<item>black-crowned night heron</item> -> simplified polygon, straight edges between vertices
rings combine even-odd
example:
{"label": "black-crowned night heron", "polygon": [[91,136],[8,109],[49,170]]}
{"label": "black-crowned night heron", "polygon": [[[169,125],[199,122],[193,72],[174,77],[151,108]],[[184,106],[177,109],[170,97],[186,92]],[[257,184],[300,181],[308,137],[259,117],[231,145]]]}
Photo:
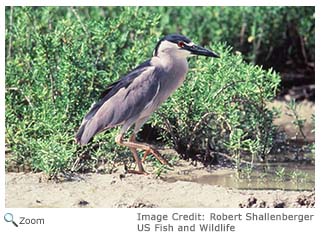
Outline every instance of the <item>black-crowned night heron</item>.
{"label": "black-crowned night heron", "polygon": [[[187,57],[195,55],[201,55],[211,57],[219,57],[215,53],[202,47],[195,45],[191,40],[184,36],[177,34],[172,34],[164,37],[157,44],[153,53],[153,57],[140,65],[116,82],[108,86],[105,96],[95,104],[91,108],[84,118],[80,127],[76,135],[76,140],[79,144],[83,145],[87,144],[94,135],[107,129],[120,125],[122,125],[120,132],[115,139],[118,144],[129,147],[134,157],[139,170],[134,173],[145,173],[142,163],[148,154],[153,154],[163,165],[168,163],[153,146],[143,143],[136,142],[136,135],[142,126],[159,106],[184,82],[188,69]],[[124,133],[135,124],[133,133],[128,141],[123,140]],[[137,152],[137,148],[146,151],[141,159]]]}

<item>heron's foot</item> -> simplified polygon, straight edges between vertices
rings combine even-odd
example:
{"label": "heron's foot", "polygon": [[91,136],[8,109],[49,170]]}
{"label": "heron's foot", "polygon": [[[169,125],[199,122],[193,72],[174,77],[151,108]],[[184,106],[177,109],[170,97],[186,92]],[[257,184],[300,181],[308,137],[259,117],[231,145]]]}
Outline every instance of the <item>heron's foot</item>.
{"label": "heron's foot", "polygon": [[144,170],[140,171],[141,170],[136,171],[138,170],[127,170],[127,173],[135,174],[142,175],[149,175],[149,173]]}
{"label": "heron's foot", "polygon": [[[166,165],[170,167],[172,167],[172,166],[161,154],[157,149],[152,147],[151,145],[150,148],[150,149],[145,152],[144,157],[147,157],[145,156],[146,152],[148,152],[155,156],[156,159],[162,164]],[[144,161],[142,158],[142,162]]]}
{"label": "heron's foot", "polygon": [[[168,162],[160,153],[157,149],[157,148],[151,145],[144,143],[140,143],[136,141],[134,133],[130,138],[129,141],[124,141],[123,138],[123,134],[120,134],[116,136],[116,142],[121,145],[128,147],[129,147],[133,155],[139,170],[138,173],[141,174],[145,172],[142,164],[146,159],[147,155],[150,154],[154,155],[157,160],[162,164],[172,167]],[[142,158],[141,160],[137,152],[137,149],[144,150],[145,152]]]}
{"label": "heron's foot", "polygon": [[125,165],[125,172],[128,173],[143,175],[149,175],[149,173],[145,171],[143,166],[142,163],[142,162],[137,153],[135,155],[133,151],[135,162],[136,162],[136,166],[138,166],[138,170],[136,170],[135,171],[136,167],[133,169],[129,169],[127,165]]}

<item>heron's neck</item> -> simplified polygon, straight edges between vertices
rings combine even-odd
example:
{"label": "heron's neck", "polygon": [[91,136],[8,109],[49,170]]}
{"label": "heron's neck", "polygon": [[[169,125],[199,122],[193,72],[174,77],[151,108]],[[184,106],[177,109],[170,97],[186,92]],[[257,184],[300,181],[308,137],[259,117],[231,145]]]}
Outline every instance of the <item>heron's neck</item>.
{"label": "heron's neck", "polygon": [[161,54],[156,57],[158,58],[160,63],[164,69],[169,70],[176,68],[177,69],[183,69],[184,72],[187,72],[188,66],[187,58],[181,55],[166,53],[159,53]]}

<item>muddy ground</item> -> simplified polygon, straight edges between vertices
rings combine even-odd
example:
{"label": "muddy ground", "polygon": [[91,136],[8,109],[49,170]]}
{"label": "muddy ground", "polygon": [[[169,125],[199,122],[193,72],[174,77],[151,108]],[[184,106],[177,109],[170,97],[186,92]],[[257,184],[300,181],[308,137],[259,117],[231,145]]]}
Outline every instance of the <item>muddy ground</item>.
{"label": "muddy ground", "polygon": [[[114,174],[77,174],[70,177],[64,177],[64,181],[49,181],[40,173],[6,173],[5,191],[5,206],[10,208],[19,207],[101,207],[105,208],[112,207],[193,207],[197,208],[210,207],[220,208],[225,207],[312,207],[316,204],[314,191],[251,190],[244,190],[228,187],[200,183],[184,180],[180,177],[186,175],[190,180],[190,175],[197,177],[210,174],[210,170],[201,166],[193,166],[186,162],[180,160],[173,170],[158,178],[153,174],[148,176],[129,174],[124,175],[122,166]],[[312,103],[306,102],[301,104],[300,114],[308,120],[305,125],[305,131],[309,140],[314,140],[314,135],[311,131],[312,125],[310,117],[314,112],[315,107]],[[288,116],[284,116],[274,121],[290,136],[295,136],[295,131]],[[222,169],[212,172],[217,176],[233,170]],[[285,113],[284,104],[278,101],[274,106],[281,107]],[[146,163],[146,167],[149,172],[151,167]]]}
{"label": "muddy ground", "polygon": [[114,207],[188,207],[199,208],[212,207],[229,207],[233,208],[238,207],[309,207],[314,205],[314,193],[307,191],[301,192],[291,191],[269,190],[241,190],[217,186],[184,181],[168,182],[155,178],[154,175],[144,176],[129,174],[125,175],[115,174],[84,174],[74,178],[79,180],[68,181],[56,183],[54,182],[42,181],[42,174],[36,174],[10,173],[6,175],[6,207],[99,207],[103,208]]}

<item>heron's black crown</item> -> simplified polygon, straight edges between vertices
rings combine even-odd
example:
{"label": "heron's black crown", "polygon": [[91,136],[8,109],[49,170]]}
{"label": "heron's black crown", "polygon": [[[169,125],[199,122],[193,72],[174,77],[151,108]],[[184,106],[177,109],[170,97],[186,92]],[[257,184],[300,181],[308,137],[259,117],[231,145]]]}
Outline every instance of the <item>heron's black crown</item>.
{"label": "heron's black crown", "polygon": [[181,41],[187,43],[187,44],[191,42],[192,41],[188,38],[182,35],[178,34],[171,34],[167,35],[161,39],[160,39],[155,48],[154,52],[154,56],[157,56],[158,50],[158,49],[160,45],[163,41],[167,41],[172,42],[177,44],[177,43]]}
{"label": "heron's black crown", "polygon": [[182,41],[188,44],[189,42],[190,44],[191,40],[184,36],[179,34],[172,34],[165,36],[162,40],[162,41],[166,40],[174,43],[178,43],[178,42]]}

